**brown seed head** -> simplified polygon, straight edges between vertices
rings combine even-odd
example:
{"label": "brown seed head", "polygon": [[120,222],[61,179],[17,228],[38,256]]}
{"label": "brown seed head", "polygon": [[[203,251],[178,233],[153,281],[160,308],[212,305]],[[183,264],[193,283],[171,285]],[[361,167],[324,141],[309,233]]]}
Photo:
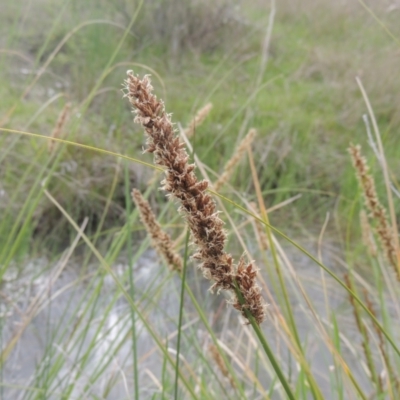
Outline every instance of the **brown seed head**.
{"label": "brown seed head", "polygon": [[397,268],[397,259],[393,236],[393,231],[386,217],[386,211],[380,202],[377,196],[374,179],[369,173],[369,168],[365,159],[361,153],[361,148],[359,145],[355,146],[351,144],[348,150],[351,156],[358,180],[363,191],[364,198],[367,209],[370,211],[370,215],[376,222],[377,226],[376,231],[386,256],[390,263],[394,268],[397,274],[397,277],[400,281],[400,274]]}
{"label": "brown seed head", "polygon": [[[256,271],[251,262],[244,271],[241,261],[237,277],[232,256],[224,251],[226,236],[223,226],[223,221],[219,218],[215,203],[206,190],[208,186],[208,181],[199,181],[194,173],[195,165],[188,163],[189,158],[184,145],[176,135],[170,117],[166,114],[163,102],[152,94],[152,88],[148,75],[141,79],[135,76],[132,71],[128,71],[128,77],[126,81],[126,94],[134,109],[135,115],[135,121],[143,126],[148,136],[146,151],[154,154],[156,164],[165,167],[165,178],[162,182],[162,187],[169,195],[180,202],[180,210],[183,214],[191,230],[193,241],[197,247],[197,252],[193,257],[201,261],[201,268],[205,277],[214,281],[212,288],[218,291],[222,289],[230,291],[234,298],[235,308],[239,309],[246,318],[244,309],[248,309],[259,324],[264,319],[265,309],[264,303],[261,297],[256,295],[260,290],[255,281]],[[245,290],[249,293],[241,293],[246,303],[242,306],[236,296],[234,279],[238,279],[239,290]],[[250,287],[249,282],[255,285]]]}

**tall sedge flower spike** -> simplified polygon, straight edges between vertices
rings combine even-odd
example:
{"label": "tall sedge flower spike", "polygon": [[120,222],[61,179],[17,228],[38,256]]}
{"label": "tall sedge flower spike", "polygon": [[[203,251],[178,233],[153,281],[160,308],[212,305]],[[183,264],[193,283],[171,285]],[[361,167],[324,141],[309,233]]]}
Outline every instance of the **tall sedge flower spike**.
{"label": "tall sedge flower spike", "polygon": [[376,221],[377,225],[376,231],[384,251],[388,260],[395,270],[398,279],[400,282],[400,273],[397,267],[397,260],[393,237],[393,230],[387,219],[386,210],[380,202],[377,196],[374,179],[370,174],[366,160],[361,153],[361,147],[351,144],[348,150],[351,156],[358,180],[363,191],[364,198],[366,207],[369,209],[371,218],[372,218]]}
{"label": "tall sedge flower spike", "polygon": [[[231,293],[233,306],[241,312],[243,316],[247,318],[246,309],[254,318],[259,325],[265,318],[265,303],[260,293],[261,289],[256,282],[257,270],[252,262],[246,263],[242,257],[237,268],[234,264],[232,256],[224,251],[226,236],[223,226],[223,221],[219,218],[215,203],[206,190],[209,183],[205,180],[199,181],[194,173],[195,165],[188,163],[189,158],[184,145],[175,133],[170,117],[165,111],[163,102],[152,94],[152,88],[149,77],[145,76],[141,79],[134,75],[132,71],[127,71],[128,77],[125,82],[126,96],[132,105],[136,115],[134,121],[142,125],[148,137],[146,151],[154,154],[155,164],[165,167],[165,178],[162,182],[162,189],[166,191],[169,196],[179,201],[180,205],[179,211],[184,215],[192,234],[193,241],[197,248],[197,252],[193,257],[201,262],[200,267],[205,277],[213,281],[212,290],[226,290]],[[236,294],[240,292],[241,302]]]}

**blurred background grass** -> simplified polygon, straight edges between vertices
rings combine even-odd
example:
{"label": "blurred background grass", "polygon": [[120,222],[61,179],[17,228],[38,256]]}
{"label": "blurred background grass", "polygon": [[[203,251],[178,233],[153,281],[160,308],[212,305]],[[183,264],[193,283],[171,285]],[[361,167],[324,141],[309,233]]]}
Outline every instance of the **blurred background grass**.
{"label": "blurred background grass", "polygon": [[[144,136],[139,127],[134,125],[129,107],[122,99],[121,83],[128,68],[140,74],[152,73],[156,92],[163,98],[176,123],[187,125],[198,109],[208,102],[213,102],[212,112],[195,134],[195,150],[200,159],[218,174],[250,126],[258,129],[255,150],[258,173],[267,205],[271,206],[300,192],[303,196],[290,207],[271,216],[274,224],[290,229],[319,228],[327,212],[334,212],[339,224],[355,223],[348,215],[358,206],[356,181],[346,149],[350,141],[366,145],[367,139],[362,117],[366,109],[354,77],[361,77],[372,103],[381,130],[389,164],[394,172],[400,168],[400,149],[396,133],[400,125],[399,101],[400,77],[398,73],[400,46],[357,0],[278,1],[268,56],[268,63],[259,86],[255,87],[271,6],[263,1],[148,0],[143,3],[137,19],[103,79],[104,71],[139,3],[125,0],[103,1],[16,0],[3,3],[0,18],[0,114],[2,127],[50,135],[65,103],[72,102],[71,114],[63,138],[137,157],[144,144]],[[79,148],[57,145],[57,155],[50,156],[43,141],[2,132],[0,136],[1,162],[0,177],[2,218],[13,224],[35,179],[45,163],[54,168],[48,184],[54,196],[78,222],[88,215],[92,231],[96,229],[109,199],[104,228],[112,229],[121,224],[125,207],[122,169],[117,159]],[[70,229],[53,204],[41,197],[30,218],[29,231],[41,243],[68,243]],[[400,37],[399,4],[394,1],[368,2],[375,15],[395,37]],[[254,195],[247,162],[243,162],[229,183],[253,201]],[[129,168],[132,185],[143,189],[153,173],[146,168],[133,163]],[[24,95],[26,89],[50,57],[51,61],[34,86]],[[70,35],[63,45],[53,54],[66,35]],[[141,159],[151,162],[151,157],[142,154]],[[99,81],[101,85],[90,95]],[[230,193],[230,185],[222,191]]]}

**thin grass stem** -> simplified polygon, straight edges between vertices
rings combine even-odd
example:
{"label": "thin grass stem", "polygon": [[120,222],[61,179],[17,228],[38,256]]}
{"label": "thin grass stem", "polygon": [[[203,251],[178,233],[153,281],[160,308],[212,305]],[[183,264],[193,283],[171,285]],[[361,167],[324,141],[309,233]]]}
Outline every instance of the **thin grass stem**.
{"label": "thin grass stem", "polygon": [[[134,385],[134,396],[135,400],[139,400],[139,379],[138,366],[137,345],[136,322],[136,317],[134,308],[130,307],[131,326],[132,342],[132,353]],[[131,226],[128,221],[126,225],[127,229],[127,253],[128,257],[129,279],[129,293],[131,298],[134,303],[135,301],[136,294],[135,281],[133,275],[133,270],[134,266],[132,262],[132,243]],[[126,211],[128,217],[131,212],[130,181],[129,172],[127,163],[125,163],[125,199]]]}
{"label": "thin grass stem", "polygon": [[179,375],[179,368],[180,350],[182,329],[183,315],[184,301],[185,293],[186,273],[187,269],[188,253],[188,247],[190,234],[187,230],[185,245],[185,251],[184,256],[183,267],[181,277],[181,288],[180,297],[179,314],[178,325],[177,348],[176,352],[175,371],[174,395],[174,399],[178,400],[179,387],[178,383],[179,383],[178,379]]}

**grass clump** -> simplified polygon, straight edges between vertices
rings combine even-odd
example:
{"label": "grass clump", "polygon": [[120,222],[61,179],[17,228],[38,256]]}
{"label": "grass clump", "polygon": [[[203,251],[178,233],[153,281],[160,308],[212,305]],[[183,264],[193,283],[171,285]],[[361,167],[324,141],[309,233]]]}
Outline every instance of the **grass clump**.
{"label": "grass clump", "polygon": [[[400,395],[398,220],[398,147],[394,133],[399,127],[396,97],[400,88],[397,76],[397,10],[377,3],[371,9],[362,2],[299,1],[261,2],[158,1],[60,2],[18,0],[4,5],[0,18],[0,213],[0,399],[74,399],[78,398],[151,399],[398,399]],[[134,69],[139,75],[128,74],[127,92],[131,105],[121,101],[121,77],[127,69]],[[195,263],[223,295],[212,296]],[[140,152],[144,146],[155,155],[156,166]],[[163,191],[175,200],[171,202],[155,187],[164,173]],[[357,146],[351,146],[352,162],[346,151],[350,142],[363,144],[364,157]],[[147,74],[152,74],[152,83],[166,108],[151,92]],[[141,127],[131,124],[132,104]],[[148,145],[143,139],[143,126],[148,134]],[[251,255],[254,261],[245,261],[242,254]]]}

